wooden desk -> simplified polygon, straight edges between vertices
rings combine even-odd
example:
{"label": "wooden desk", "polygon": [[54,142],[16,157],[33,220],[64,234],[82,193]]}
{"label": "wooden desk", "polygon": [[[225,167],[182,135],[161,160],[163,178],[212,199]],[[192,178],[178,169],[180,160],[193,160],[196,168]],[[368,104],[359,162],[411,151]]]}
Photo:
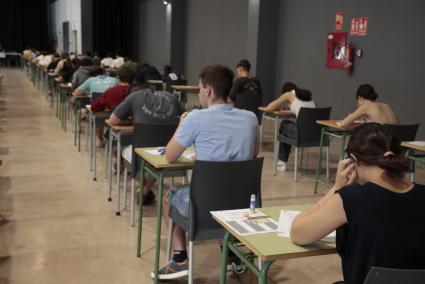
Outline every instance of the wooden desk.
{"label": "wooden desk", "polygon": [[[227,277],[227,260],[229,247],[252,272],[258,276],[261,284],[267,283],[267,272],[273,262],[279,260],[289,259],[303,257],[332,254],[336,253],[335,243],[332,243],[320,241],[313,245],[305,246],[300,246],[296,245],[288,238],[279,236],[277,233],[266,233],[242,236],[235,231],[224,222],[213,215],[213,218],[227,230],[223,242],[223,249],[221,263],[221,284],[225,284]],[[289,210],[297,210],[301,211],[309,207],[309,205],[294,205],[289,206],[262,208],[257,209],[279,222],[280,210],[284,209]],[[260,265],[257,268],[254,263],[246,257],[244,253],[240,248],[239,243],[241,243],[258,257]]]}
{"label": "wooden desk", "polygon": [[120,178],[121,164],[122,136],[132,136],[134,129],[134,125],[112,125],[109,120],[105,120],[105,124],[110,127],[109,135],[108,139],[107,156],[107,160],[108,164],[107,168],[108,176],[108,196],[107,200],[112,202],[112,154],[113,140],[117,140],[117,148],[116,161],[117,165],[116,180],[116,195],[117,193],[116,202],[116,215],[119,216],[121,211],[120,206]]}
{"label": "wooden desk", "polygon": [[416,150],[421,152],[425,152],[425,141],[414,141],[414,142],[419,142],[424,144],[422,145],[420,145],[412,143],[413,141],[412,142],[403,142],[402,141],[401,146],[412,150]]}
{"label": "wooden desk", "polygon": [[160,87],[162,91],[165,91],[166,89],[166,83],[165,83],[161,80],[148,80],[148,82],[149,86],[152,91],[157,91],[157,87],[155,86],[159,85],[162,86]]}
{"label": "wooden desk", "polygon": [[[411,182],[414,182],[414,176],[416,168],[416,162],[422,163],[425,164],[425,154],[414,153],[417,151],[424,153],[425,153],[425,141],[411,141],[409,142],[403,142],[402,141],[401,146],[407,149],[407,150],[405,154],[407,158],[413,161],[413,165],[411,175]],[[414,142],[419,142],[419,146],[417,143],[411,143]]]}
{"label": "wooden desk", "polygon": [[[332,137],[341,139],[341,146],[340,159],[343,159],[345,154],[346,140],[347,136],[351,133],[352,130],[359,126],[363,124],[359,122],[355,123],[349,128],[343,128],[337,123],[341,120],[317,120],[316,123],[322,126],[319,155],[316,170],[316,174],[314,188],[314,193],[317,193],[318,184],[323,182],[320,181],[320,175],[322,155],[323,146],[325,141],[326,136],[328,137]],[[329,179],[329,170],[327,164],[327,173],[326,171],[327,182]],[[324,183],[324,184],[328,185],[328,183]]]}
{"label": "wooden desk", "polygon": [[172,85],[171,88],[173,89],[173,93],[178,97],[178,100],[186,106],[187,102],[187,98],[183,100],[183,96],[182,98],[183,93],[190,93],[195,94],[199,93],[199,86],[195,85]]}
{"label": "wooden desk", "polygon": [[141,253],[141,241],[143,209],[142,200],[143,200],[144,182],[145,172],[159,181],[158,197],[156,197],[157,205],[156,241],[155,252],[155,256],[154,275],[155,273],[154,284],[158,283],[158,275],[160,255],[161,224],[162,214],[163,188],[163,182],[164,178],[168,173],[183,170],[188,170],[193,168],[193,161],[185,158],[181,158],[175,163],[168,163],[163,155],[154,155],[147,152],[147,150],[154,150],[158,148],[136,148],[134,153],[141,158],[140,175],[141,190],[139,194],[140,205],[139,208],[138,231],[137,252],[137,256],[140,257]]}
{"label": "wooden desk", "polygon": [[[274,152],[273,159],[273,165],[276,165],[278,153],[277,154],[279,142],[278,143],[277,138],[279,134],[279,129],[281,122],[285,119],[294,119],[296,118],[295,114],[290,111],[291,110],[287,110],[271,111],[273,112],[266,111],[266,107],[259,107],[258,109],[262,112],[262,116],[260,128],[260,138],[259,136],[260,144],[260,151],[262,150],[263,134],[264,126],[263,128],[264,122],[265,120],[269,120],[274,121],[274,137],[273,142],[274,147],[273,154]],[[273,166],[273,175],[276,175],[276,168],[277,167]]]}

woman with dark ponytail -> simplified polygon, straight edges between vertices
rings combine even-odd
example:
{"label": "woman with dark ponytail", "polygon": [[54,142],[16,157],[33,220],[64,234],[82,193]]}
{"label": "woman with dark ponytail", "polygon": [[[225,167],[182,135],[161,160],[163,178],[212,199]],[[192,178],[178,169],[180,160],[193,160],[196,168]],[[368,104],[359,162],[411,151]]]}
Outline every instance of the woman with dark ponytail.
{"label": "woman with dark ponytail", "polygon": [[409,182],[403,179],[408,168],[408,161],[402,153],[400,141],[389,133],[383,126],[377,123],[369,123],[356,128],[353,132],[346,150],[348,158],[339,162],[335,184],[325,196],[316,204],[296,217],[292,225],[291,237],[294,242],[300,245],[306,245],[317,241],[337,229],[337,248],[342,261],[344,283],[363,283],[368,272],[372,266],[405,269],[425,269],[425,213],[423,209],[425,202],[425,186]]}

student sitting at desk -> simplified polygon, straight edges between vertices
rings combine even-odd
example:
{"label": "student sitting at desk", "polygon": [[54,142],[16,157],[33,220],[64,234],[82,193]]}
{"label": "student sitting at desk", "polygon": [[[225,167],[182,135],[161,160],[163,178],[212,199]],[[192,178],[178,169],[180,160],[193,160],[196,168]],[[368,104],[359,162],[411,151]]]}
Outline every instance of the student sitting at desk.
{"label": "student sitting at desk", "polygon": [[408,169],[408,160],[402,153],[399,140],[391,135],[383,126],[377,123],[369,123],[358,127],[354,130],[346,150],[348,158],[339,162],[335,184],[325,196],[313,206],[296,217],[292,225],[291,238],[296,244],[305,245],[318,241],[333,231],[337,230],[336,248],[342,259],[342,266],[345,284],[362,284],[368,272],[372,266],[403,269],[425,269],[425,225],[425,215],[422,210],[425,203],[425,186],[409,182],[404,180],[405,173]]}
{"label": "student sitting at desk", "polygon": [[[118,125],[126,121],[131,117],[133,117],[133,123],[164,123],[177,122],[180,115],[184,112],[184,108],[173,94],[166,92],[157,92],[153,93],[149,88],[144,88],[140,90],[133,92],[114,110],[109,119],[109,123],[112,125]],[[151,189],[156,180],[150,179],[146,181],[144,190],[143,205],[150,204],[154,201],[155,196]],[[128,146],[123,150],[122,157],[130,163],[132,162],[132,147]],[[147,81],[144,73],[138,72],[137,76],[139,81]]]}
{"label": "student sitting at desk", "polygon": [[[106,112],[110,111],[121,103],[126,98],[128,94],[129,86],[132,82],[134,78],[134,72],[127,68],[120,68],[117,73],[118,77],[118,84],[115,86],[108,89],[96,100],[91,104],[91,111],[96,112]],[[98,146],[102,146],[104,144],[103,137],[103,128],[96,128],[96,134],[99,142]]]}
{"label": "student sitting at desk", "polygon": [[356,93],[356,98],[358,107],[356,111],[348,115],[345,119],[338,123],[342,128],[349,128],[358,120],[362,120],[366,122],[375,122],[383,124],[394,124],[399,122],[392,108],[388,104],[376,102],[374,101],[379,97],[372,86],[368,84],[364,84],[359,86]]}
{"label": "student sitting at desk", "polygon": [[92,68],[93,64],[92,59],[85,57],[80,60],[80,65],[78,69],[74,72],[72,79],[72,90],[74,90],[77,88],[90,77],[90,72]]}
{"label": "student sitting at desk", "polygon": [[[236,67],[237,79],[233,82],[233,86],[231,92],[229,93],[228,100],[229,103],[235,103],[237,95],[256,95],[262,97],[262,90],[260,81],[256,78],[251,76],[250,70],[252,66],[248,60],[244,59],[239,62]],[[260,105],[256,106],[259,107]]]}
{"label": "student sitting at desk", "polygon": [[[258,154],[259,147],[256,140],[258,132],[258,120],[252,112],[238,109],[227,103],[227,97],[232,87],[233,73],[229,68],[219,65],[213,65],[203,69],[199,76],[199,98],[201,105],[207,109],[195,110],[181,117],[179,126],[166,148],[165,157],[169,162],[176,162],[188,146],[195,145],[196,159],[208,161],[237,161],[251,159]],[[172,242],[174,253],[172,260],[159,271],[158,279],[175,279],[188,275],[188,264],[185,235],[185,231],[176,224],[173,229]],[[168,203],[176,208],[182,215],[189,216],[189,193],[190,185],[184,185],[179,188],[173,188],[168,193]],[[164,215],[168,215],[168,206],[166,206],[167,213]]]}
{"label": "student sitting at desk", "polygon": [[116,78],[105,75],[105,72],[103,68],[97,66],[93,66],[89,75],[92,77],[88,79],[83,83],[74,91],[73,96],[86,96],[90,97],[92,93],[102,93],[108,89],[117,85],[118,82]]}
{"label": "student sitting at desk", "polygon": [[[286,82],[282,87],[281,91],[282,95],[277,99],[272,102],[267,106],[265,111],[271,112],[274,111],[278,111],[286,107],[288,107],[292,113],[294,113],[297,117],[299,112],[301,108],[316,108],[316,104],[312,98],[312,95],[310,91],[303,89],[298,89],[296,85],[291,82]],[[277,165],[277,169],[281,171],[285,171],[291,148],[291,144],[280,143],[279,159]],[[283,120],[279,130],[279,134],[286,136],[295,138],[297,134],[296,131],[296,125],[293,121],[287,120]]]}

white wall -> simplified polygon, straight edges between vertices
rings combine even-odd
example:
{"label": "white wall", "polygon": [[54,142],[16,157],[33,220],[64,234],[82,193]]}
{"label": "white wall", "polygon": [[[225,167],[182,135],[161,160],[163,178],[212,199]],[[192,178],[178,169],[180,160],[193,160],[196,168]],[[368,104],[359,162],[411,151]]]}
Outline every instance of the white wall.
{"label": "white wall", "polygon": [[[51,7],[52,15],[52,33],[56,36],[58,43],[58,53],[63,51],[62,23],[68,21],[70,26],[69,31],[70,49],[69,47],[70,52],[75,52],[73,47],[75,44],[75,40],[77,41],[77,52],[82,54],[81,17],[81,0],[58,0],[53,3]],[[73,37],[73,32],[75,29],[77,32],[77,38],[75,39]]]}

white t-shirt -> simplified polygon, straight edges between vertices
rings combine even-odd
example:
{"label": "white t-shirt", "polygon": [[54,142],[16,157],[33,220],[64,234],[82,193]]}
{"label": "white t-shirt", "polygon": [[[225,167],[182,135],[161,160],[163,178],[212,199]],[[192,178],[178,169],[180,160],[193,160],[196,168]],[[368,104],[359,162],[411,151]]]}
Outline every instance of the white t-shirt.
{"label": "white t-shirt", "polygon": [[295,96],[293,101],[290,106],[290,109],[292,113],[293,113],[298,117],[299,112],[301,108],[316,108],[316,105],[314,101],[313,100],[307,101],[303,101],[297,98],[295,94],[295,90],[292,91]]}
{"label": "white t-shirt", "polygon": [[104,67],[112,67],[114,59],[110,57],[107,57],[101,60],[101,65]]}
{"label": "white t-shirt", "polygon": [[113,60],[111,67],[112,68],[120,68],[124,63],[124,58],[122,57],[117,57],[117,58]]}

